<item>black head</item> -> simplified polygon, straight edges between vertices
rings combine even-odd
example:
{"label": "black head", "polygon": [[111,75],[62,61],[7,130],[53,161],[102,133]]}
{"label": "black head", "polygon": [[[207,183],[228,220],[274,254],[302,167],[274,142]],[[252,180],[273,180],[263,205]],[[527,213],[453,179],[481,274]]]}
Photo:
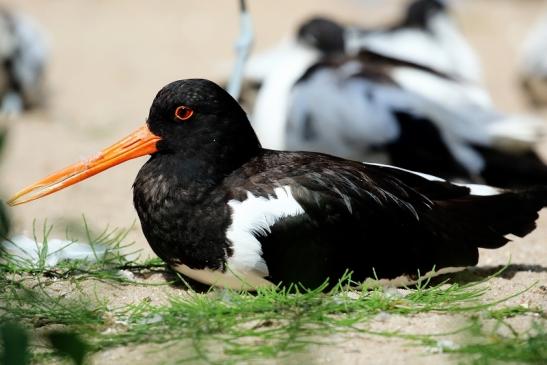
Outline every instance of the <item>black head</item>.
{"label": "black head", "polygon": [[446,0],[416,0],[411,2],[407,9],[406,15],[404,20],[402,26],[409,27],[415,27],[423,29],[427,29],[430,18],[440,13],[446,12],[447,8]]}
{"label": "black head", "polygon": [[345,29],[341,25],[334,21],[323,17],[316,17],[303,23],[299,28],[297,37],[299,41],[324,53],[336,53],[343,52],[345,47],[345,42],[344,37]]}
{"label": "black head", "polygon": [[160,90],[152,104],[146,126],[140,128],[84,162],[75,163],[29,186],[18,193],[8,202],[12,205],[21,204],[50,194],[88,178],[131,159],[147,155],[153,155],[141,169],[135,184],[136,189],[142,192],[157,188],[158,178],[162,179],[168,175],[172,181],[167,190],[180,185],[189,186],[193,184],[204,190],[260,153],[260,144],[244,112],[238,104],[227,92],[211,81],[199,79],[179,80],[169,84]]}
{"label": "black head", "polygon": [[259,144],[245,113],[238,103],[223,89],[212,81],[201,79],[187,79],[172,82],[161,89],[156,96],[152,104],[147,122],[150,131],[161,138],[157,145],[159,153],[197,153],[201,151],[223,151],[230,150],[237,145],[241,148],[245,147],[256,149]]}

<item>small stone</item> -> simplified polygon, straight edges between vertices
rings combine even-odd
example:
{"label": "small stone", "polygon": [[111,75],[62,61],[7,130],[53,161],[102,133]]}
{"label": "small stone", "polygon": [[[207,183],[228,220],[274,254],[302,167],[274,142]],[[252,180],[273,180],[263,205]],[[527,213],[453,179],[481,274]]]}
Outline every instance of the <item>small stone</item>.
{"label": "small stone", "polygon": [[153,315],[153,316],[145,318],[138,322],[141,324],[152,324],[160,322],[163,320],[163,316],[162,316],[158,314]]}
{"label": "small stone", "polygon": [[120,270],[119,272],[118,270],[118,275],[123,278],[131,281],[135,280],[135,276],[134,273],[128,270]]}
{"label": "small stone", "polygon": [[385,322],[391,318],[391,315],[385,312],[380,312],[375,318],[376,320],[381,322]]}
{"label": "small stone", "polygon": [[457,350],[459,347],[459,345],[450,340],[438,340],[435,347],[431,348],[429,352],[436,353],[442,353],[446,351],[447,350]]}

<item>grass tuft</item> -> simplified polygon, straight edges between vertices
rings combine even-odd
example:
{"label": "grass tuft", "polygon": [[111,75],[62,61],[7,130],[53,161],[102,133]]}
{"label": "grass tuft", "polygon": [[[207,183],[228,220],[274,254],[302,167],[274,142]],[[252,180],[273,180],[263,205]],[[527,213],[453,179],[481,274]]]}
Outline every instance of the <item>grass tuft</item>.
{"label": "grass tuft", "polygon": [[[45,340],[30,342],[33,363],[49,362],[61,353],[82,362],[86,352],[95,353],[118,347],[156,344],[163,349],[170,347],[179,348],[182,340],[191,351],[173,350],[168,363],[234,363],[285,357],[318,346],[327,345],[326,339],[333,334],[359,333],[387,338],[401,338],[417,345],[452,353],[477,364],[488,364],[505,358],[532,364],[545,360],[545,316],[540,308],[526,308],[522,306],[504,306],[505,301],[529,289],[492,301],[484,300],[490,278],[465,284],[443,282],[433,285],[427,278],[411,288],[401,289],[377,287],[358,287],[347,273],[332,289],[327,291],[327,283],[316,289],[310,290],[295,286],[287,288],[264,288],[255,293],[238,292],[230,290],[210,290],[204,293],[178,289],[179,283],[162,282],[170,296],[162,303],[146,299],[122,305],[111,303],[108,297],[90,289],[89,283],[98,281],[129,291],[139,286],[150,285],[146,280],[134,280],[120,275],[120,271],[130,271],[140,278],[147,273],[169,273],[163,263],[157,259],[141,262],[129,259],[125,252],[129,250],[126,230],[107,229],[94,236],[84,221],[87,238],[91,245],[108,245],[107,255],[96,258],[96,262],[77,261],[60,263],[56,268],[48,268],[41,262],[24,264],[8,258],[0,264],[0,322],[18,323]],[[378,316],[413,316],[425,313],[463,316],[471,321],[471,325],[464,325],[449,333],[417,335],[400,331],[377,331],[372,325]],[[534,316],[536,325],[525,335],[510,330],[511,336],[503,335],[497,327],[488,333],[483,324],[489,321],[503,322],[516,316]],[[453,344],[443,339],[458,333],[469,333],[472,342]],[[51,229],[46,227],[39,238],[46,242]],[[80,348],[81,352],[66,352],[73,348]],[[82,346],[70,345],[79,342]]]}
{"label": "grass tuft", "polygon": [[470,359],[469,363],[475,365],[486,365],[504,363],[510,363],[533,364],[541,365],[546,363],[547,357],[547,335],[544,324],[537,321],[533,322],[532,327],[522,335],[512,330],[510,335],[503,335],[496,331],[491,331],[485,330],[484,325],[476,320],[473,330],[472,342],[468,344],[464,345],[453,351],[454,353],[467,355]]}

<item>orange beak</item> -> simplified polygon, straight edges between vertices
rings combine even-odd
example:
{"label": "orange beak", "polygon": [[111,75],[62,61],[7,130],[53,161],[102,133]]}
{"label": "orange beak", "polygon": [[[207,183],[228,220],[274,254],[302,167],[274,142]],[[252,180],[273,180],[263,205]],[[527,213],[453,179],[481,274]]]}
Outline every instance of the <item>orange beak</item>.
{"label": "orange beak", "polygon": [[161,138],[150,132],[147,126],[143,126],[121,140],[109,147],[101,151],[98,155],[93,157],[88,160],[71,165],[23,189],[14,195],[7,203],[11,206],[17,205],[32,201],[53,193],[97,174],[105,170],[128,160],[157,152],[156,144]]}

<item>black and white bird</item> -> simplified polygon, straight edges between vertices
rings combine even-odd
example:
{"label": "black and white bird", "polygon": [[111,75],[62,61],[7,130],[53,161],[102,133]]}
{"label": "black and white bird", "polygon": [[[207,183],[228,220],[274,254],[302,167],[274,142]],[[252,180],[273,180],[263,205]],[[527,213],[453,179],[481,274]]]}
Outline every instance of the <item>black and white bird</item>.
{"label": "black and white bird", "polygon": [[206,284],[238,289],[252,289],[280,284],[299,283],[307,287],[319,286],[328,278],[332,284],[348,270],[353,272],[352,279],[358,281],[373,277],[381,279],[415,278],[418,272],[424,275],[434,269],[441,273],[477,264],[479,248],[498,248],[508,242],[507,234],[524,236],[534,229],[539,210],[547,204],[547,188],[543,187],[521,191],[507,191],[479,185],[456,185],[434,177],[393,167],[357,162],[312,152],[288,152],[263,149],[242,108],[227,92],[212,82],[200,78],[172,82],[160,90],[152,104],[146,125],[92,158],[68,167],[20,191],[9,203],[15,205],[39,198],[73,184],[129,159],[150,154],[150,158],[140,170],[133,185],[134,201],[144,233],[154,251],[177,271]]}
{"label": "black and white bird", "polygon": [[545,16],[534,27],[527,38],[523,49],[519,72],[522,86],[532,104],[539,107],[547,106],[547,16]]}
{"label": "black and white bird", "polygon": [[[439,175],[449,179],[483,182],[504,187],[547,184],[547,167],[534,150],[544,127],[543,122],[535,118],[503,115],[485,101],[481,102],[481,89],[427,69],[363,50],[358,56],[324,59],[308,69],[293,86],[287,98],[286,121],[278,126],[283,134],[283,149],[324,152],[351,159],[382,162]],[[259,120],[255,120],[258,135],[269,134],[273,126],[268,126],[264,132]]]}
{"label": "black and white bird", "polygon": [[[383,55],[417,64],[468,82],[481,83],[482,73],[479,59],[450,14],[449,0],[412,0],[408,5],[401,19],[392,25],[374,28],[366,28],[353,24],[342,24],[333,18],[318,16],[303,22],[298,29],[296,42],[313,48],[323,55],[330,55],[338,53],[355,54],[364,49]],[[246,66],[246,77],[259,85],[285,56],[290,51],[294,52],[295,42],[289,38],[270,50],[253,56]]]}
{"label": "black and white bird", "polygon": [[[289,107],[289,95],[294,85],[310,67],[324,58],[342,54],[355,55],[364,50],[370,50],[377,54],[382,55],[448,75],[459,80],[469,80],[471,92],[466,98],[474,98],[474,103],[491,105],[490,96],[483,89],[476,87],[481,77],[480,64],[474,52],[449,14],[446,0],[415,0],[410,2],[402,18],[396,23],[387,27],[371,28],[363,28],[359,26],[343,24],[332,18],[322,17],[314,17],[302,23],[296,33],[296,37],[283,40],[274,48],[252,56],[245,68],[245,75],[248,86],[245,90],[243,100],[254,100],[252,122],[266,147],[280,149],[289,148],[284,142],[285,134],[286,112],[272,114],[272,110],[286,111]],[[353,157],[348,155],[341,155],[345,157]]]}
{"label": "black and white bird", "polygon": [[23,110],[32,108],[40,105],[44,102],[45,84],[44,75],[49,52],[44,34],[34,21],[26,15],[3,8],[0,9],[0,115],[11,116],[20,114]]}
{"label": "black and white bird", "polygon": [[258,93],[252,116],[253,126],[265,147],[276,149],[307,150],[327,153],[350,159],[386,163],[430,173],[444,178],[491,184],[504,187],[547,184],[547,168],[534,149],[545,132],[545,124],[535,117],[506,115],[496,109],[486,90],[476,83],[425,65],[364,48],[356,52],[336,51],[340,33],[328,22],[317,19],[303,25],[298,32],[299,41],[284,53],[284,57],[277,56],[276,66],[271,68]]}

